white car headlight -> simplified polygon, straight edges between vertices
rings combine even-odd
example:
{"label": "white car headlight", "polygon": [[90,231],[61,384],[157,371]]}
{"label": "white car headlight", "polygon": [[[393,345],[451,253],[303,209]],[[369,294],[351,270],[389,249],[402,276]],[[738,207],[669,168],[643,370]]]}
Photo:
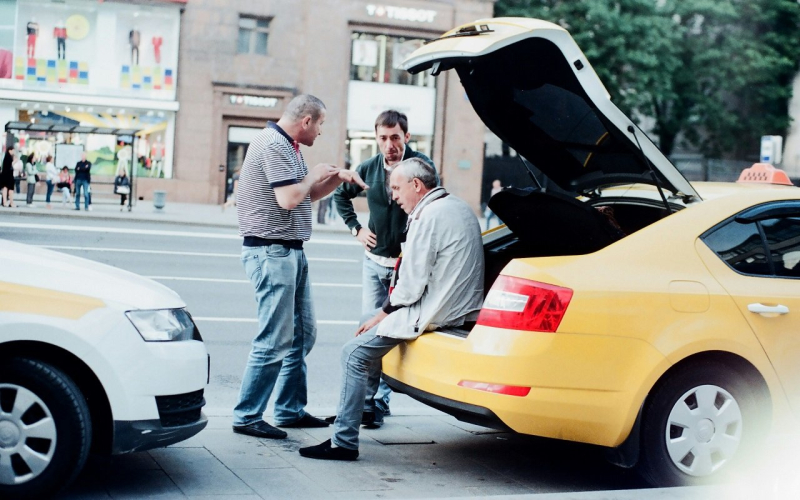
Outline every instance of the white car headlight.
{"label": "white car headlight", "polygon": [[141,310],[127,311],[126,315],[145,341],[161,342],[168,341],[202,340],[188,312],[184,309],[164,309],[160,310]]}

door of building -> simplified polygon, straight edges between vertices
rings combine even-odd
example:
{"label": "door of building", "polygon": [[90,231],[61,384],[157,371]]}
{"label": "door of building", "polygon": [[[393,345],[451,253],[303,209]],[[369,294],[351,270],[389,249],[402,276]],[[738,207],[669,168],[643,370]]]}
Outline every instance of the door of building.
{"label": "door of building", "polygon": [[228,135],[226,159],[225,194],[225,202],[233,193],[233,178],[242,165],[250,143],[257,133],[263,129],[252,127],[228,126]]}

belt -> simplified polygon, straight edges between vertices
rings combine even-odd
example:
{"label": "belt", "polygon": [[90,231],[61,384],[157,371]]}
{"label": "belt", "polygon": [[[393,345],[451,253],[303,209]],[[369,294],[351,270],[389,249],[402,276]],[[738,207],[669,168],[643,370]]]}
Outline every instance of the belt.
{"label": "belt", "polygon": [[248,247],[258,247],[272,245],[281,245],[293,249],[303,249],[303,240],[293,240],[271,239],[262,238],[254,236],[244,236],[243,246]]}

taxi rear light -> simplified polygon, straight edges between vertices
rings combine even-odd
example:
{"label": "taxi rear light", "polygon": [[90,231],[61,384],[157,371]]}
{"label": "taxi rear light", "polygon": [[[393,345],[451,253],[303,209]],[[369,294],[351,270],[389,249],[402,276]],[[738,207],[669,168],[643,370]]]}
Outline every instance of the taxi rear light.
{"label": "taxi rear light", "polygon": [[571,289],[519,278],[500,275],[487,295],[477,321],[478,325],[517,330],[548,332],[556,332],[569,304],[573,294]]}
{"label": "taxi rear light", "polygon": [[506,395],[523,397],[528,395],[530,391],[531,387],[505,385],[501,384],[493,384],[489,383],[463,380],[457,384],[462,387],[494,393]]}

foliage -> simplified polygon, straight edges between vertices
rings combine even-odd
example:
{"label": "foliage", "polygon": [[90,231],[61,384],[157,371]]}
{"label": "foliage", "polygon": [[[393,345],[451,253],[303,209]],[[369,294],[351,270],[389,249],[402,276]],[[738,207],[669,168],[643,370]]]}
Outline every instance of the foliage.
{"label": "foliage", "polygon": [[745,158],[757,153],[760,135],[785,135],[789,125],[788,106],[800,51],[800,5],[795,0],[500,0],[495,5],[496,16],[534,17],[552,21],[568,29],[606,86],[615,103],[631,117],[654,119],[652,130],[665,154],[671,154],[679,138],[708,156]]}

